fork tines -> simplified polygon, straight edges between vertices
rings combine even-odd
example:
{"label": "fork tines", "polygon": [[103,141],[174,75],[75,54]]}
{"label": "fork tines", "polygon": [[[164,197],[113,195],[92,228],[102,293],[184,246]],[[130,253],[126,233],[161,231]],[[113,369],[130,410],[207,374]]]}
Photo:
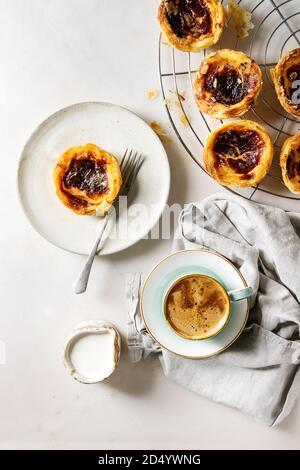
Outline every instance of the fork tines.
{"label": "fork tines", "polygon": [[143,162],[142,155],[137,151],[126,149],[125,153],[121,161],[120,166],[122,177],[123,183],[123,187],[127,187],[128,185],[133,183]]}

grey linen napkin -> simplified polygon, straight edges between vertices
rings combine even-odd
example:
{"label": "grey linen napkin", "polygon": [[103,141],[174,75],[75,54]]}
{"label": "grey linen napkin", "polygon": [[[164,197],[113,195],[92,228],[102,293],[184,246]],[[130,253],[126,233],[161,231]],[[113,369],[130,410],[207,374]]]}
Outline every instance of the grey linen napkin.
{"label": "grey linen napkin", "polygon": [[200,360],[182,358],[160,348],[147,333],[141,319],[138,307],[138,301],[141,278],[140,274],[131,274],[126,277],[126,295],[128,319],[128,345],[130,359],[135,363],[152,352],[158,352],[165,375],[188,389],[213,400],[241,410],[270,426],[278,424],[289,414],[300,391],[300,277],[299,273],[300,261],[300,214],[288,213],[276,208],[256,204],[234,195],[224,193],[209,197],[198,203],[190,204],[181,212],[173,246],[174,250],[205,247],[220,253],[229,259],[240,269],[248,284],[253,287],[255,292],[251,301],[252,305],[247,326],[239,338],[229,349],[214,357]]}

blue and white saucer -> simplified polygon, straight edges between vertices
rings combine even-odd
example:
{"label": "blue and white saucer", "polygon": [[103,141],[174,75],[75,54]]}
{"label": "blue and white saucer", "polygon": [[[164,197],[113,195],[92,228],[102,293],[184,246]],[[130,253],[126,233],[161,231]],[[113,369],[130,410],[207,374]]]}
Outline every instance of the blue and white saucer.
{"label": "blue and white saucer", "polygon": [[204,249],[197,250],[186,250],[173,253],[158,263],[149,274],[143,286],[140,303],[142,316],[147,330],[154,340],[164,348],[178,355],[190,358],[206,358],[217,354],[225,350],[239,337],[245,326],[248,318],[250,301],[246,299],[231,303],[231,313],[229,321],[221,332],[212,338],[201,340],[188,340],[176,334],[169,325],[164,316],[163,309],[164,298],[172,284],[180,277],[190,274],[205,274],[216,279],[229,291],[242,288],[247,286],[245,279],[235,266],[225,258],[217,253]]}

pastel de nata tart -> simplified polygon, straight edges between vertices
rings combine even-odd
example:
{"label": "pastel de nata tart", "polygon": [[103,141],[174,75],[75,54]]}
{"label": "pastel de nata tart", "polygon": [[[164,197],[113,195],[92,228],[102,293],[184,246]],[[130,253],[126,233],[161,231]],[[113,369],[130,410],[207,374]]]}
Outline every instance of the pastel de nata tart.
{"label": "pastel de nata tart", "polygon": [[225,23],[225,16],[224,9],[219,0],[162,0],[158,12],[158,19],[163,35],[168,43],[174,46],[181,51],[192,52],[197,52],[218,42],[223,30]]}
{"label": "pastel de nata tart", "polygon": [[94,144],[89,143],[83,146],[79,146],[68,149],[60,156],[54,169],[53,176],[57,195],[63,204],[77,214],[82,215],[89,215],[93,214],[102,216],[106,213],[118,195],[122,182],[121,174],[118,160],[112,155]]}
{"label": "pastel de nata tart", "polygon": [[300,105],[299,86],[296,82],[300,80],[300,48],[297,48],[285,54],[280,60],[275,68],[270,71],[273,79],[277,96],[283,108],[289,113],[296,117],[300,118]]}
{"label": "pastel de nata tart", "polygon": [[300,133],[287,139],[284,144],[281,151],[280,160],[280,164],[284,183],[291,192],[295,194],[300,194]]}
{"label": "pastel de nata tart", "polygon": [[270,136],[263,127],[252,121],[244,120],[237,120],[237,121],[226,123],[210,134],[206,143],[204,151],[204,160],[206,171],[218,182],[223,185],[228,186],[249,187],[257,184],[264,178],[270,167],[272,162],[274,150]]}
{"label": "pastel de nata tart", "polygon": [[194,86],[195,97],[197,105],[201,111],[210,115],[218,119],[225,119],[240,116],[246,113],[249,108],[254,104],[262,88],[262,73],[257,63],[244,53],[228,49],[224,49],[208,55],[204,60],[200,66]]}

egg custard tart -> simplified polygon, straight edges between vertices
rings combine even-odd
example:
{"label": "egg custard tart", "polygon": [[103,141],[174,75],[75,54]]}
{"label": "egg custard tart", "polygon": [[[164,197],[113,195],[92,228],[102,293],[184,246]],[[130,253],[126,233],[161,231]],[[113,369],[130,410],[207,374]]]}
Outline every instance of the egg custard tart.
{"label": "egg custard tart", "polygon": [[218,119],[223,119],[240,116],[246,113],[249,108],[256,100],[262,88],[262,74],[258,64],[244,53],[228,49],[223,49],[207,56],[200,66],[194,86],[195,97],[197,105],[201,111],[210,115]]}
{"label": "egg custard tart", "polygon": [[263,127],[252,121],[244,120],[239,120],[232,122],[226,123],[209,135],[204,151],[204,161],[207,172],[218,182],[223,185],[228,186],[248,187],[257,184],[263,179],[270,167],[273,159],[273,145],[270,136]]}
{"label": "egg custard tart", "polygon": [[280,60],[275,68],[270,71],[273,79],[277,96],[283,108],[289,113],[296,117],[300,118],[300,95],[299,91],[300,69],[300,48],[296,48],[283,56]]}
{"label": "egg custard tart", "polygon": [[223,6],[219,0],[162,0],[158,12],[158,19],[163,34],[167,42],[182,51],[191,52],[196,52],[213,44],[217,43],[222,33],[225,23],[225,15]]}
{"label": "egg custard tart", "polygon": [[60,156],[54,170],[53,175],[56,192],[59,198],[65,206],[77,214],[82,215],[89,215],[94,214],[102,216],[106,213],[118,195],[122,182],[121,174],[118,160],[112,155],[104,150],[93,144],[90,143],[86,145],[74,147],[67,150]]}
{"label": "egg custard tart", "polygon": [[300,194],[300,133],[287,139],[284,144],[281,151],[280,160],[280,164],[284,183],[291,192],[295,194]]}

